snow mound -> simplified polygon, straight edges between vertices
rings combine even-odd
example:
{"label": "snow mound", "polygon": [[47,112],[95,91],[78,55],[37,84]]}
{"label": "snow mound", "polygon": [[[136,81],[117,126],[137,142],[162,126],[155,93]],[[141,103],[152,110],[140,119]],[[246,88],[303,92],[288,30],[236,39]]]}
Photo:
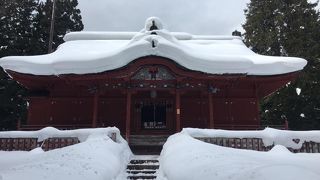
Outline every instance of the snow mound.
{"label": "snow mound", "polygon": [[[265,180],[269,179],[286,180],[299,180],[303,179],[312,180],[317,180],[320,178],[320,174],[311,170],[307,169],[300,165],[268,165],[266,166],[262,166],[253,170],[253,171],[248,172],[244,172],[239,175],[242,175],[249,180],[249,179],[256,180]],[[247,173],[249,174],[244,174]]]}
{"label": "snow mound", "polygon": [[40,154],[44,152],[44,150],[40,147],[36,147],[38,148],[33,149],[30,151],[29,152],[33,154]]}
{"label": "snow mound", "polygon": [[262,75],[273,75],[289,73],[301,70],[306,64],[305,59],[290,57],[278,57],[264,56],[256,54],[246,47],[240,37],[212,36],[199,36],[186,33],[172,33],[164,29],[160,19],[152,17],[146,20],[145,28],[138,32],[78,32],[67,34],[64,39],[67,40],[54,53],[36,56],[13,56],[0,59],[0,65],[6,70],[10,70],[22,73],[38,75],[80,74],[97,73],[117,69],[125,66],[131,62],[139,58],[149,56],[157,56],[167,58],[188,69],[211,74],[237,74]]}
{"label": "snow mound", "polygon": [[[65,179],[72,180],[86,180],[90,179],[95,180],[113,180],[124,174],[126,166],[132,154],[126,141],[119,136],[116,143],[106,136],[109,132],[107,131],[115,130],[115,128],[105,128],[103,129],[79,130],[70,131],[70,134],[78,135],[84,133],[80,136],[87,136],[86,140],[81,143],[66,147],[45,152],[41,152],[38,148],[28,152],[6,152],[0,151],[0,176],[4,180],[15,180],[19,179],[42,180],[44,179],[49,180]],[[43,131],[30,133],[24,132],[19,133],[17,132],[9,134],[18,136],[23,135],[36,135]],[[69,132],[61,132],[54,130],[51,128],[46,128],[45,131],[50,132],[56,131],[59,135],[66,134]]]}
{"label": "snow mound", "polygon": [[98,135],[98,136],[103,135],[108,137],[112,137],[112,133],[116,133],[116,140],[117,142],[121,140],[121,137],[119,129],[115,127],[99,128],[92,129],[92,128],[85,129],[67,130],[59,130],[55,128],[51,127],[47,127],[37,131],[10,131],[0,132],[0,138],[38,138],[39,143],[40,142],[46,139],[56,137],[76,137],[78,138],[80,142],[84,142],[89,136],[93,136]]}
{"label": "snow mound", "polygon": [[275,145],[269,152],[280,154],[278,153],[284,153],[284,154],[288,153],[292,153],[284,146],[280,145]]}
{"label": "snow mound", "polygon": [[181,132],[189,135],[193,137],[213,137],[236,138],[261,138],[265,146],[277,145],[281,145],[285,147],[296,149],[300,149],[304,142],[311,142],[309,141],[320,143],[320,131],[297,131],[281,130],[270,128],[266,128],[260,131],[236,131],[224,130],[206,129],[188,128],[184,128]]}
{"label": "snow mound", "polygon": [[243,150],[223,147],[207,143],[197,140],[185,133],[178,133],[168,138],[168,139],[164,146],[160,156],[160,167],[159,174],[157,179],[161,180],[165,179],[184,180],[209,180],[213,179],[226,180],[265,180],[270,179],[293,180],[298,180],[302,179],[315,180],[320,179],[320,169],[318,165],[320,158],[320,154],[296,154],[284,152],[284,148],[276,145],[275,149],[269,152],[262,152],[247,150]]}

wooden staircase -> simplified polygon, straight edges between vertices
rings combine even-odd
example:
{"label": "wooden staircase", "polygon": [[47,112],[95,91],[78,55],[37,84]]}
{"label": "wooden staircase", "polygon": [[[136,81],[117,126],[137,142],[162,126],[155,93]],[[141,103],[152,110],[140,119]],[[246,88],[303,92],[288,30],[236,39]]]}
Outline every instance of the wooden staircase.
{"label": "wooden staircase", "polygon": [[127,166],[127,179],[141,180],[146,179],[156,179],[157,175],[157,170],[159,169],[159,165],[158,156],[134,156],[134,157],[129,163]]}

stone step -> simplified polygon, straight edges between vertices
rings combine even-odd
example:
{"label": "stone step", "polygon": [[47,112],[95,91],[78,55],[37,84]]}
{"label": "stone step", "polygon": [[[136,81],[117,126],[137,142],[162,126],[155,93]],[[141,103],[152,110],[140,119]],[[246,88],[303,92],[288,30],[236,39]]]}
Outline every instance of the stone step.
{"label": "stone step", "polygon": [[157,170],[159,169],[159,162],[158,160],[159,156],[151,155],[136,155],[129,163],[127,166],[127,179],[137,179],[135,180],[141,179],[139,180],[146,179],[156,179]]}
{"label": "stone step", "polygon": [[166,141],[152,141],[140,140],[142,141],[138,140],[140,141],[130,141],[129,146],[162,146],[164,145]]}
{"label": "stone step", "polygon": [[128,164],[127,166],[127,170],[155,170],[159,169],[159,165],[138,165]]}
{"label": "stone step", "polygon": [[159,164],[159,161],[157,160],[148,160],[134,159],[135,160],[131,160],[130,163],[131,164],[138,164],[136,165],[141,164]]}
{"label": "stone step", "polygon": [[127,179],[141,180],[148,179],[156,179],[156,176],[128,176]]}
{"label": "stone step", "polygon": [[130,148],[135,155],[160,155],[160,153],[163,147],[161,144],[161,146],[157,145],[158,146],[153,146],[147,145],[149,146],[144,146],[130,145]]}
{"label": "stone step", "polygon": [[132,146],[162,146],[166,141],[168,137],[169,136],[157,135],[131,135],[129,141],[129,145]]}
{"label": "stone step", "polygon": [[131,170],[126,172],[129,174],[155,174],[156,172],[156,170]]}

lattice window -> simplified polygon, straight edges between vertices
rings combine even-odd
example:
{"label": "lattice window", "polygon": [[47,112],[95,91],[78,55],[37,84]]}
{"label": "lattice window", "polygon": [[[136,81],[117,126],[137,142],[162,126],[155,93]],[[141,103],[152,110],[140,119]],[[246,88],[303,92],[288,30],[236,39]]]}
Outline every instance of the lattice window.
{"label": "lattice window", "polygon": [[137,80],[174,80],[175,78],[170,71],[166,68],[162,66],[147,66],[149,67],[144,67],[137,72],[132,78],[132,79]]}

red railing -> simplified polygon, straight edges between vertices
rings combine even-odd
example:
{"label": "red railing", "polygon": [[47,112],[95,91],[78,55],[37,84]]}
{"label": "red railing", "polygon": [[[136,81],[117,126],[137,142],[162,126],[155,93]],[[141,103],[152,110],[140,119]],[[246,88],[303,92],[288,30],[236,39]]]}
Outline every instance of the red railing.
{"label": "red railing", "polygon": [[266,128],[267,127],[273,128],[276,129],[286,130],[288,128],[284,125],[259,125],[261,126],[255,125],[238,125],[222,124],[215,124],[215,127],[213,128],[217,129],[234,130],[262,130]]}
{"label": "red railing", "polygon": [[[262,139],[260,138],[232,138],[212,137],[195,137],[196,139],[209,143],[221,146],[234,148],[241,149],[246,149],[260,151],[268,151],[274,147],[274,145],[269,146],[265,146]],[[291,152],[298,153],[298,152],[311,153],[320,153],[320,143],[309,141],[310,142],[305,142],[303,143],[301,148],[299,149],[288,148]]]}
{"label": "red railing", "polygon": [[[38,139],[37,138],[29,137],[23,137],[19,138],[0,138],[0,151],[29,151],[35,148],[40,147],[45,151],[53,150],[54,149],[61,148],[79,143],[80,143],[78,137],[54,137],[48,138],[42,141],[38,141]],[[114,141],[116,142],[116,133],[111,133],[110,138]]]}
{"label": "red railing", "polygon": [[0,150],[3,151],[29,151],[35,148],[40,147],[44,150],[46,151],[50,150],[64,147],[72,145],[79,143],[79,141],[77,137],[63,137],[49,138],[39,142],[37,138],[32,138],[25,137],[21,138],[0,138]]}

